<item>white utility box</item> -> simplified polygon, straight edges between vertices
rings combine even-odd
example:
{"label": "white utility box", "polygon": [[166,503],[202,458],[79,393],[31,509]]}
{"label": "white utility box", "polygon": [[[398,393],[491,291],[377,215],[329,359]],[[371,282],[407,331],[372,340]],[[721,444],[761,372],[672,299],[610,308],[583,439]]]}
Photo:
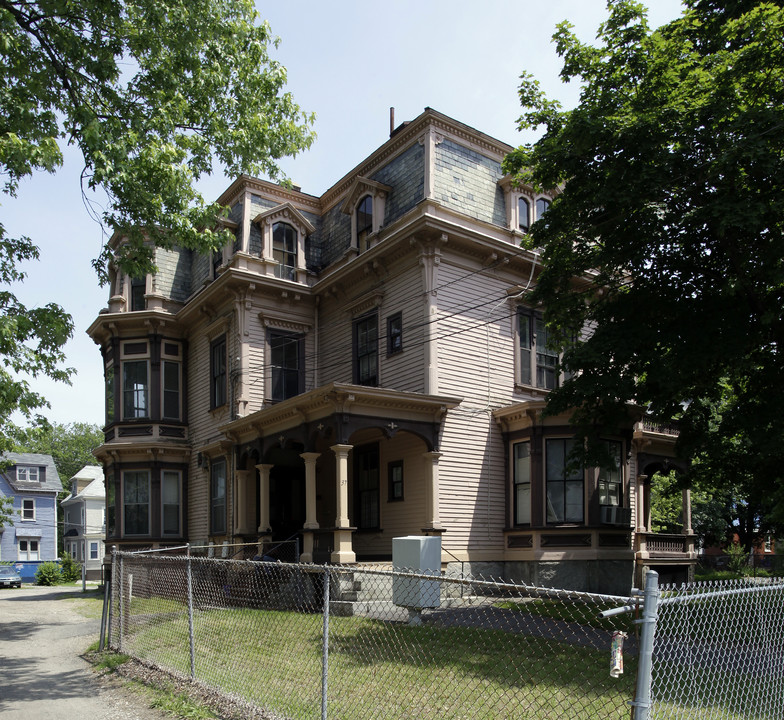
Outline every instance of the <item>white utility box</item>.
{"label": "white utility box", "polygon": [[[440,576],[441,572],[441,538],[426,536],[406,536],[393,538],[393,566],[396,571],[410,571],[414,574]],[[440,606],[440,581],[415,577],[395,576],[393,580],[393,602],[397,605],[413,609],[435,608]]]}

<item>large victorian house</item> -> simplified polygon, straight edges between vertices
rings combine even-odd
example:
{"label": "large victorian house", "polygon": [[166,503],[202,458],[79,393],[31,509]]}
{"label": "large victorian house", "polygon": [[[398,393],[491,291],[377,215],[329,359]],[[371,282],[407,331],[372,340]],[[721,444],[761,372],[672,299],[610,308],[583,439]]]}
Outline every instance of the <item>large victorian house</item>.
{"label": "large victorian house", "polygon": [[549,206],[550,198],[514,184],[501,171],[501,160],[513,148],[428,108],[418,118],[395,129],[386,143],[319,197],[248,177],[239,177],[221,196],[235,240],[210,257],[185,250],[155,250],[156,274],[141,279],[114,276],[108,305],[88,329],[104,356],[107,405],[105,441],[96,453],[106,474],[108,544],[121,546],[218,545],[299,538],[303,561],[349,563],[390,560],[394,536],[441,535],[444,565],[531,582],[628,593],[636,569],[652,565],[666,572],[684,572],[696,556],[687,519],[683,536],[651,536],[646,478],[672,461],[675,434],[634,416],[605,439],[618,468],[568,471],[566,461],[574,436],[567,417],[542,417],[546,393],[560,382],[558,359],[548,348],[540,312],[524,305],[525,290],[537,281],[538,253],[520,247],[524,232]]}

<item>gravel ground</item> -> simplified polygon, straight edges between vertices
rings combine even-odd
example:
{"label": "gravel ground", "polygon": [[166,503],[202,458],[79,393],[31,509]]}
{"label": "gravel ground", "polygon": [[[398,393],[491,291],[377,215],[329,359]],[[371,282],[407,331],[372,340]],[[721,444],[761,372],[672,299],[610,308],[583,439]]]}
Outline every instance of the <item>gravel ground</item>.
{"label": "gravel ground", "polygon": [[82,656],[88,646],[98,638],[100,619],[85,619],[74,608],[74,604],[63,600],[64,596],[79,594],[74,587],[46,587],[24,586],[20,589],[0,588],[0,714],[4,720],[56,720],[68,718],[92,720],[171,720],[171,716],[149,707],[149,700],[116,677],[100,677]]}

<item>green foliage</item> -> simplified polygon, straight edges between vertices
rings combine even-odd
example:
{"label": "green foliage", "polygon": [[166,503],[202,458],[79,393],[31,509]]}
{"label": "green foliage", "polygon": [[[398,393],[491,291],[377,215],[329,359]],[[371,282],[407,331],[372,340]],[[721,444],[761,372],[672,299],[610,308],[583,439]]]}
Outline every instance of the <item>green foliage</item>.
{"label": "green foliage", "polygon": [[37,585],[46,586],[55,586],[62,582],[62,577],[58,563],[49,561],[48,562],[44,562],[39,565],[35,575]]}
{"label": "green foliage", "polygon": [[76,562],[72,556],[66,552],[61,555],[61,571],[62,582],[75,582],[81,579],[82,575],[82,567],[80,563]]}
{"label": "green foliage", "polygon": [[156,692],[154,697],[150,703],[151,707],[160,709],[168,714],[178,718],[183,718],[199,720],[208,720],[219,717],[207,708],[188,697],[186,694],[174,692],[170,690]]}
{"label": "green foliage", "polygon": [[13,503],[13,497],[0,495],[0,531],[7,525],[13,525],[13,518],[14,514]]}
{"label": "green foliage", "polygon": [[[530,76],[522,76],[520,128],[545,127],[541,140],[511,152],[503,166],[522,182],[560,190],[548,213],[532,227],[525,243],[542,249],[543,269],[528,301],[542,304],[556,344],[564,351],[564,365],[574,376],[548,397],[549,412],[571,411],[591,454],[597,437],[628,422],[631,407],[646,410],[655,420],[679,420],[679,452],[686,458],[715,451],[725,462],[722,474],[707,481],[727,487],[740,480],[748,495],[767,499],[768,517],[784,519],[784,423],[779,422],[784,401],[783,313],[784,277],[784,43],[784,8],[779,3],[744,0],[730,3],[688,0],[683,17],[651,32],[641,5],[631,0],[612,0],[595,47],[582,43],[564,22],[554,36],[563,62],[562,79],[582,82],[580,103],[568,112],[546,99]],[[569,344],[576,327],[594,328],[586,342]]]}
{"label": "green foliage", "polygon": [[[152,244],[167,247],[174,243],[207,252],[227,242],[228,230],[212,230],[226,209],[206,201],[194,187],[199,178],[221,169],[231,176],[242,174],[280,176],[279,160],[311,146],[313,116],[302,111],[285,90],[286,70],[269,56],[270,45],[278,43],[267,24],[260,21],[251,0],[33,0],[26,2],[0,2],[0,169],[3,192],[13,198],[22,179],[38,171],[55,172],[62,163],[62,144],[76,145],[83,157],[82,188],[101,192],[101,212],[95,216],[111,234],[126,239],[120,246],[107,244],[93,264],[102,280],[108,280],[109,264],[136,277],[154,270]],[[29,422],[39,422],[46,400],[31,389],[28,378],[43,375],[66,382],[73,372],[62,367],[64,345],[74,331],[71,317],[55,304],[28,309],[7,289],[0,291],[0,427],[7,429],[10,415],[17,410]],[[27,237],[9,238],[0,224],[0,282],[5,285],[25,279],[19,263],[38,258],[38,250]],[[9,449],[4,432],[0,430],[0,451]]]}
{"label": "green foliage", "polygon": [[22,428],[18,427],[10,428],[9,435],[13,443],[13,451],[23,453],[40,453],[52,455],[62,483],[66,488],[69,479],[86,465],[98,465],[91,451],[103,442],[103,434],[97,425],[79,422],[65,424],[55,423]]}
{"label": "green foliage", "polygon": [[732,542],[726,547],[725,552],[728,557],[728,570],[737,575],[746,575],[751,571],[748,564],[749,554],[740,543]]}

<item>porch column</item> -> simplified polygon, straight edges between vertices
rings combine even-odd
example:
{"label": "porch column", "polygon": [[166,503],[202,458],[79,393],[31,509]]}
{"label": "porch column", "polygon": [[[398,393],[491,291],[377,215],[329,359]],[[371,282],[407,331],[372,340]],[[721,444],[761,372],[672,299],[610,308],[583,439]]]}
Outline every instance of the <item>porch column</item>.
{"label": "porch column", "polygon": [[646,499],[646,492],[645,490],[648,476],[644,475],[638,475],[636,487],[637,494],[636,511],[636,533],[647,532],[646,523],[646,509],[645,505]]}
{"label": "porch column", "polygon": [[269,502],[270,480],[269,481],[270,472],[274,465],[270,464],[260,464],[255,466],[259,472],[259,515],[260,519],[259,523],[258,532],[261,535],[271,534],[269,514]]}
{"label": "porch column", "polygon": [[426,523],[427,527],[423,528],[423,532],[442,533],[444,529],[440,519],[439,496],[439,481],[438,462],[443,453],[435,452],[427,452],[422,455],[425,461]]}
{"label": "porch column", "polygon": [[304,460],[305,466],[306,515],[303,536],[303,551],[300,557],[301,562],[309,563],[313,561],[314,531],[319,528],[316,511],[316,462],[321,453],[303,453],[299,456]]}
{"label": "porch column", "polygon": [[690,490],[689,488],[682,488],[682,508],[683,524],[682,533],[685,535],[691,535],[693,531],[692,532],[691,519],[692,521],[691,513]]}
{"label": "porch column", "polygon": [[252,526],[248,518],[247,498],[248,496],[248,482],[250,481],[251,471],[245,470],[235,470],[236,487],[235,508],[235,523],[236,533],[242,535],[246,535],[253,532]]}
{"label": "porch column", "polygon": [[334,547],[330,558],[333,563],[354,563],[356,559],[352,543],[353,528],[349,526],[348,509],[348,454],[353,446],[338,444],[330,448],[336,455],[336,504],[337,512],[334,535]]}

